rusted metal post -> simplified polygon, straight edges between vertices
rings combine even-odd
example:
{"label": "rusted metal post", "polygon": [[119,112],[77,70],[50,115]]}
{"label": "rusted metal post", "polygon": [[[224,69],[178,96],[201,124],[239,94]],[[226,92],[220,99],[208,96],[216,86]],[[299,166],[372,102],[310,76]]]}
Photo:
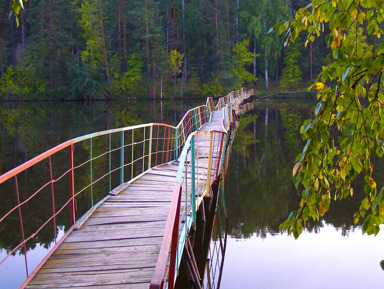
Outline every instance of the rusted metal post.
{"label": "rusted metal post", "polygon": [[51,186],[51,191],[52,205],[53,223],[54,231],[54,235],[55,243],[57,243],[57,238],[56,221],[56,217],[55,204],[54,187],[54,181],[53,176],[52,165],[51,156],[49,156],[49,166],[50,170]]}
{"label": "rusted metal post", "polygon": [[70,178],[70,218],[72,226],[74,223],[75,225],[75,206],[74,187],[74,161],[73,157],[74,153],[74,146],[73,144],[69,146],[69,158]]}
{"label": "rusted metal post", "polygon": [[17,201],[18,211],[19,215],[19,219],[22,237],[23,245],[24,256],[25,262],[25,266],[27,278],[29,276],[28,267],[27,256],[27,252],[26,247],[24,230],[22,214],[21,209],[20,201],[20,197],[18,185],[17,175],[14,176],[15,180],[16,191]]}
{"label": "rusted metal post", "polygon": [[170,263],[168,283],[168,287],[169,289],[173,289],[174,287],[175,276],[176,270],[176,263],[178,244],[179,230],[179,226],[180,210],[181,200],[182,188],[180,187],[177,206],[176,214],[174,222],[173,230],[172,235],[171,250]]}

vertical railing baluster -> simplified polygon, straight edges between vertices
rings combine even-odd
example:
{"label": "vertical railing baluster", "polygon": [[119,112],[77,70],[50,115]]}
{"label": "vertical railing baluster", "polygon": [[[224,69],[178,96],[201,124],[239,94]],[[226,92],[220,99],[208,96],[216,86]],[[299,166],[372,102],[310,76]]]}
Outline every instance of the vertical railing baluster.
{"label": "vertical railing baluster", "polygon": [[208,162],[207,180],[206,187],[206,195],[209,196],[210,196],[210,179],[212,155],[212,149],[213,135],[213,131],[210,131],[210,138]]}
{"label": "vertical railing baluster", "polygon": [[[171,133],[170,135],[171,129],[172,128],[168,127],[168,131],[167,144],[166,156],[166,160],[165,162],[167,163],[169,159],[170,147],[170,139]],[[176,128],[175,130],[177,130]]]}
{"label": "vertical railing baluster", "polygon": [[90,183],[91,201],[91,206],[93,207],[94,204],[93,199],[93,140],[91,137],[89,141],[90,143]]}
{"label": "vertical railing baluster", "polygon": [[72,143],[69,148],[69,158],[70,178],[70,201],[71,199],[70,206],[70,216],[72,226],[74,223],[75,225],[75,205],[74,186],[74,146]]}
{"label": "vertical railing baluster", "polygon": [[111,170],[112,172],[112,162],[111,157],[112,159],[111,153],[112,141],[111,132],[109,135],[108,155],[109,155],[109,190],[111,193],[112,189],[112,175]]}
{"label": "vertical railing baluster", "polygon": [[220,162],[220,171],[222,170],[224,162],[225,154],[226,156],[226,148],[227,144],[228,136],[229,135],[225,134],[225,138],[223,146],[222,151]]}
{"label": "vertical railing baluster", "polygon": [[156,155],[155,160],[155,167],[158,163],[157,162],[158,157],[158,153],[159,149],[158,150],[159,136],[160,126],[157,126],[157,131],[156,140],[156,144],[155,157]]}
{"label": "vertical railing baluster", "polygon": [[[165,157],[167,153],[165,151],[165,147],[166,141],[165,141],[166,139],[167,127],[164,127],[164,133],[163,138],[162,142],[163,140],[162,156],[162,163],[164,163]],[[168,128],[169,130],[171,129],[169,128]],[[167,141],[169,141],[168,139]]]}
{"label": "vertical railing baluster", "polygon": [[195,177],[195,135],[193,135],[191,139],[191,195],[192,215],[192,220],[194,227],[196,223],[196,196]]}
{"label": "vertical railing baluster", "polygon": [[120,183],[121,185],[124,181],[124,142],[125,144],[124,137],[124,132],[123,130],[120,134]]}
{"label": "vertical railing baluster", "polygon": [[179,225],[180,213],[181,196],[182,192],[182,188],[180,187],[177,200],[177,205],[176,214],[174,222],[172,234],[171,249],[170,263],[168,288],[173,289],[174,287],[175,276],[176,270],[176,262],[178,246]]}
{"label": "vertical railing baluster", "polygon": [[56,216],[55,205],[54,188],[54,183],[52,165],[51,156],[49,156],[49,166],[50,170],[51,186],[51,191],[52,205],[53,223],[54,231],[54,235],[55,243],[57,243],[57,238],[56,221]]}
{"label": "vertical railing baluster", "polygon": [[20,203],[20,197],[18,184],[17,175],[15,175],[15,179],[16,193],[18,209],[21,232],[23,243],[23,247],[25,263],[26,272],[27,278],[29,275],[27,258],[27,252],[26,247],[24,230],[22,214]]}
{"label": "vertical railing baluster", "polygon": [[217,157],[217,161],[216,174],[216,179],[218,178],[219,172],[221,161],[221,157],[223,149],[224,135],[224,133],[222,133],[220,134],[221,138],[221,141],[219,141],[220,143],[219,149],[219,153]]}
{"label": "vertical railing baluster", "polygon": [[176,127],[175,132],[175,159],[179,158],[178,157],[178,130]]}
{"label": "vertical railing baluster", "polygon": [[131,150],[131,179],[133,179],[134,169],[134,130],[135,132],[134,128],[132,131],[132,135]]}
{"label": "vertical railing baluster", "polygon": [[149,150],[148,163],[148,169],[152,168],[151,167],[152,155],[152,145],[153,129],[153,124],[151,124],[150,128],[149,145],[148,152]]}
{"label": "vertical railing baluster", "polygon": [[143,139],[143,144],[142,159],[143,157],[142,162],[142,173],[144,173],[145,169],[145,151],[146,135],[146,127],[143,127],[144,134]]}

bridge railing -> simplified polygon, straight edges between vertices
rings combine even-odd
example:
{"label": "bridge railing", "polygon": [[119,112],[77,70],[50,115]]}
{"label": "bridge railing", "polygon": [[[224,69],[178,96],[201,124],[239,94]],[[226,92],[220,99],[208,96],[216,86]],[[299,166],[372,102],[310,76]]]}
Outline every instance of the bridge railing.
{"label": "bridge railing", "polygon": [[[0,209],[0,232],[6,235],[7,228],[11,227],[20,229],[8,244],[2,244],[8,253],[0,262],[1,267],[10,256],[20,252],[24,255],[26,278],[30,275],[31,270],[28,265],[28,250],[32,248],[42,239],[41,234],[46,235],[50,230],[53,237],[54,247],[59,245],[64,231],[69,232],[78,219],[92,208],[97,207],[98,203],[108,197],[112,189],[125,182],[132,181],[152,167],[177,159],[189,135],[200,128],[207,121],[208,111],[207,106],[203,105],[187,111],[180,122],[176,127],[167,124],[153,123],[109,130],[82,136],[65,142],[45,152],[14,169],[0,176],[0,197],[3,202]],[[50,206],[50,210],[33,210],[40,206]]]}
{"label": "bridge railing", "polygon": [[[235,114],[239,112],[239,104],[246,98],[253,94],[253,91],[246,92],[242,89],[219,99],[218,104],[214,108],[212,98],[207,99],[206,109],[208,116],[214,109],[219,110],[223,108],[223,126],[227,132],[210,131],[206,132],[202,131],[191,133],[185,142],[179,158],[179,167],[170,210],[167,221],[166,229],[155,271],[150,285],[150,289],[167,288],[173,289],[187,236],[190,228],[196,221],[196,212],[205,196],[209,196],[211,187],[213,182],[218,179],[222,169],[228,164],[230,147],[229,145],[230,139],[234,134],[236,130],[231,130],[231,125],[235,120]],[[232,132],[231,136],[228,132]]]}
{"label": "bridge railing", "polygon": [[[5,234],[8,227],[20,228],[18,234],[12,238],[12,243],[3,244],[7,251],[7,255],[0,261],[0,267],[12,255],[21,250],[25,257],[25,269],[27,278],[30,272],[28,265],[28,250],[34,247],[42,233],[46,234],[47,230],[51,230],[55,245],[59,242],[59,231],[63,231],[74,225],[78,218],[104,198],[112,189],[123,183],[134,179],[152,167],[174,160],[176,156],[176,128],[165,124],[153,123],[99,132],[76,138],[63,143],[45,152],[14,169],[0,176],[0,186],[2,203],[0,213],[0,233]],[[50,210],[45,209],[50,205]],[[39,207],[45,207],[38,211]]]}
{"label": "bridge railing", "polygon": [[176,148],[175,153],[175,158],[177,158],[182,150],[186,140],[190,134],[196,131],[204,124],[208,121],[209,116],[208,109],[206,105],[202,105],[189,110],[185,113],[183,117],[176,127],[175,130],[176,135],[175,140],[176,141],[175,146]]}
{"label": "bridge railing", "polygon": [[218,179],[222,165],[225,160],[228,136],[225,132],[217,131],[200,131],[192,133],[186,142],[179,158],[179,165],[170,212],[167,223],[167,227],[161,249],[155,273],[153,276],[150,288],[163,288],[166,282],[169,288],[173,288],[178,268],[179,268],[184,247],[190,227],[196,222],[196,211],[205,196],[209,196],[211,188],[213,182]]}

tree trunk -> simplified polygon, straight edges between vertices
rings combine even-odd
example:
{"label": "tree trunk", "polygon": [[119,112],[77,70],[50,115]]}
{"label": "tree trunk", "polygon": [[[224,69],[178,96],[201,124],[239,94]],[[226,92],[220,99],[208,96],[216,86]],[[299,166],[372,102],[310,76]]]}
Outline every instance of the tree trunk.
{"label": "tree trunk", "polygon": [[214,9],[215,27],[215,37],[216,55],[216,72],[220,71],[219,70],[219,60],[218,56],[219,52],[219,41],[218,24],[218,0],[215,0],[214,3]]}
{"label": "tree trunk", "polygon": [[280,57],[276,56],[276,63],[275,78],[275,88],[278,88],[279,71],[279,58]]}
{"label": "tree trunk", "polygon": [[238,41],[238,34],[239,26],[238,28],[239,24],[239,0],[236,0],[236,4],[235,17],[235,45]]}
{"label": "tree trunk", "polygon": [[50,82],[53,89],[57,89],[56,79],[55,74],[55,68],[57,67],[56,60],[56,48],[55,44],[54,27],[54,21],[53,12],[54,14],[52,0],[49,0],[49,4],[50,18],[49,22],[50,30],[50,78]]}
{"label": "tree trunk", "polygon": [[105,66],[105,71],[108,85],[109,91],[109,95],[108,99],[111,100],[112,100],[113,96],[112,94],[112,90],[110,82],[109,68],[108,63],[108,59],[106,47],[105,37],[104,33],[103,18],[101,3],[101,0],[99,0],[98,3],[99,15],[100,19],[100,23],[102,40],[103,50]]}
{"label": "tree trunk", "polygon": [[265,44],[265,51],[264,55],[265,61],[265,87],[267,91],[269,88],[268,72],[268,64],[267,51],[267,47]]}
{"label": "tree trunk", "polygon": [[226,17],[227,21],[226,25],[227,41],[229,44],[230,40],[230,21],[229,8],[230,6],[228,2],[227,6]]}
{"label": "tree trunk", "polygon": [[256,40],[257,40],[256,37],[256,33],[254,33],[254,43],[253,54],[254,52],[253,61],[253,73],[254,77],[256,77],[257,69],[257,62],[256,58],[257,48],[256,43],[257,45]]}
{"label": "tree trunk", "polygon": [[145,22],[146,40],[146,45],[147,63],[147,80],[148,84],[147,91],[147,95],[150,96],[151,94],[151,83],[150,78],[151,80],[150,71],[150,54],[149,47],[150,49],[149,42],[149,32],[148,5],[148,0],[145,0]]}
{"label": "tree trunk", "polygon": [[[122,5],[121,1],[119,1],[118,6],[118,52],[120,57],[122,57],[123,56],[122,47],[123,46],[122,43],[121,24],[121,13]],[[122,65],[120,65],[120,70],[122,70],[124,64]]]}
{"label": "tree trunk", "polygon": [[127,40],[126,21],[126,17],[125,13],[126,11],[124,8],[123,15],[123,67],[125,72],[127,68]]}
{"label": "tree trunk", "polygon": [[[11,17],[11,19],[9,19],[10,23],[10,35],[11,53],[11,63],[13,66],[14,70],[16,70],[16,55],[15,38],[15,30],[14,25],[15,20],[14,17]],[[11,7],[12,5],[12,0],[11,2]]]}

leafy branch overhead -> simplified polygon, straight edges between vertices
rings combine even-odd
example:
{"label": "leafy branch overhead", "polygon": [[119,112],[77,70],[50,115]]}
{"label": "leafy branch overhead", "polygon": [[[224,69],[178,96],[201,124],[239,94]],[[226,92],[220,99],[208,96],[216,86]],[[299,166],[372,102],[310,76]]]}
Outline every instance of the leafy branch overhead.
{"label": "leafy branch overhead", "polygon": [[9,18],[12,14],[13,12],[16,16],[16,18],[17,28],[19,25],[19,21],[18,16],[20,12],[21,9],[24,9],[24,5],[23,2],[27,2],[29,0],[13,0],[12,6],[12,10],[9,16]]}
{"label": "leafy branch overhead", "polygon": [[384,65],[384,44],[381,38],[383,34],[384,6],[383,0],[315,0],[306,7],[298,10],[293,21],[287,22],[279,27],[280,33],[286,32],[287,43],[294,42],[302,30],[307,32],[307,42],[313,42],[324,33],[327,45],[332,51],[332,62],[325,66],[312,87],[318,91],[317,97],[319,101],[315,109],[313,118],[305,121],[301,128],[301,134],[306,143],[302,152],[297,157],[293,172],[294,184],[302,189],[302,197],[299,209],[291,214],[281,227],[285,228],[297,238],[309,218],[317,220],[327,212],[333,202],[353,196],[352,182],[359,174],[363,175],[365,183],[364,190],[365,196],[354,216],[356,225],[362,219],[364,231],[369,234],[378,234],[380,224],[384,223],[384,203],[383,188],[379,188],[374,175],[374,154],[381,158],[384,153],[383,69]]}

